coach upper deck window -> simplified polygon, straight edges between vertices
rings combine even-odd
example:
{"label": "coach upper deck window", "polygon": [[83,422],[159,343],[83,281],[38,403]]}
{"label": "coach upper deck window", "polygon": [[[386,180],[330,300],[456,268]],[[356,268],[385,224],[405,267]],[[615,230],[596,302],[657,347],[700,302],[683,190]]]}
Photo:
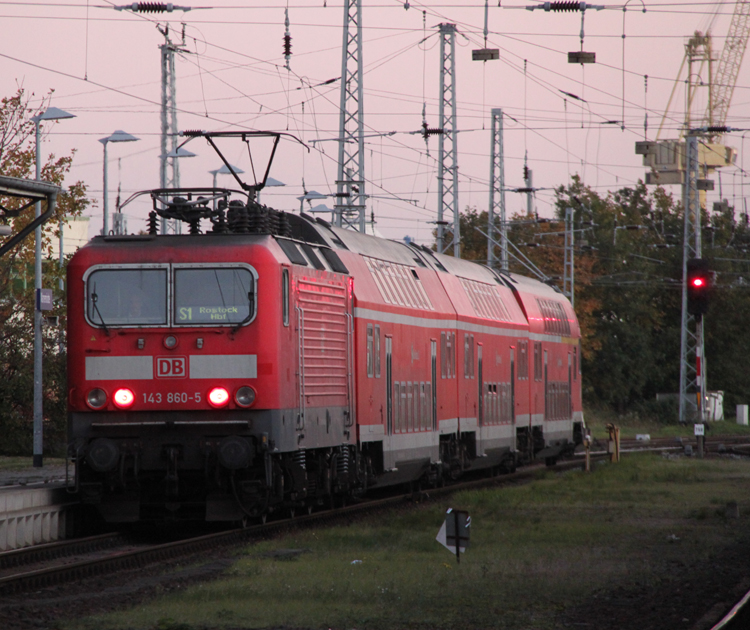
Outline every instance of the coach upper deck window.
{"label": "coach upper deck window", "polygon": [[87,316],[92,325],[105,327],[112,326],[167,325],[167,268],[97,268],[86,275]]}
{"label": "coach upper deck window", "polygon": [[255,277],[249,268],[236,266],[226,267],[184,267],[180,266],[174,269],[174,325],[235,325],[249,322],[255,316]]}

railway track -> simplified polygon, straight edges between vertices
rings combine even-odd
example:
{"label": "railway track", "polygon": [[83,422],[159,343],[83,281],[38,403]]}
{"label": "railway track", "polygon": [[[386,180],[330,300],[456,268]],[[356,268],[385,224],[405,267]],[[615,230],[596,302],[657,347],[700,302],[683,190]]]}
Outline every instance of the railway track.
{"label": "railway track", "polygon": [[[15,593],[57,585],[97,575],[105,575],[199,553],[215,547],[223,547],[272,536],[292,527],[311,527],[344,521],[363,514],[431,498],[437,498],[463,490],[492,486],[500,487],[523,482],[534,478],[545,466],[540,464],[525,468],[515,473],[492,478],[484,477],[436,488],[374,500],[370,500],[340,508],[297,517],[276,520],[246,528],[218,532],[157,544],[149,544],[118,533],[113,533],[53,543],[11,551],[0,554],[0,593]],[[684,446],[674,438],[663,438],[647,441],[621,440],[621,450],[660,450],[668,448],[680,449]],[[750,446],[750,439],[742,436],[729,436],[720,440],[716,437],[706,445],[708,449],[715,450],[719,443],[736,446]],[[559,463],[549,470],[563,471],[581,467],[581,459],[577,457],[573,460]],[[604,454],[593,452],[591,460],[606,459]],[[600,441],[594,447],[606,447],[606,442]]]}
{"label": "railway track", "polygon": [[[620,438],[621,451],[637,450],[674,449],[682,449],[687,445],[696,446],[696,439],[692,437],[666,437],[662,438],[651,438],[647,440],[631,438]],[[734,448],[750,448],[750,436],[738,435],[721,435],[717,436],[707,435],[703,447],[708,451],[717,452],[722,445],[728,453]],[[606,438],[593,440],[592,450],[606,450],[607,444]]]}
{"label": "railway track", "polygon": [[98,535],[31,546],[0,553],[0,579],[10,570],[17,570],[21,567],[68,558],[77,555],[95,552],[113,546],[122,540],[122,535],[118,533],[108,533]]}
{"label": "railway track", "polygon": [[217,548],[241,544],[274,536],[291,528],[310,527],[340,523],[385,509],[441,497],[463,490],[518,484],[531,480],[542,470],[547,469],[561,472],[582,467],[581,461],[566,461],[549,468],[541,464],[528,467],[512,474],[476,479],[429,490],[418,490],[406,494],[362,502],[338,508],[290,518],[275,520],[249,527],[217,532],[186,539],[157,544],[151,544],[135,541],[120,533],[108,534],[39,546],[0,554],[0,594],[19,593],[68,583],[95,576],[105,575],[189,556]]}
{"label": "railway track", "polygon": [[[508,475],[479,478],[444,487],[419,490],[405,494],[363,502],[332,510],[267,522],[242,529],[227,530],[160,544],[146,544],[120,532],[56,543],[0,554],[0,595],[21,594],[76,582],[90,577],[111,575],[189,558],[207,552],[269,538],[295,528],[317,527],[345,523],[365,515],[442,497],[464,490],[522,484],[536,478],[541,470],[561,472],[579,468],[583,465],[580,457],[549,467],[539,464]],[[682,445],[671,440],[653,440],[649,443],[632,441],[632,446],[653,449],[675,448],[681,450]],[[708,444],[714,451],[719,443],[750,446],[750,441],[746,437],[734,441],[716,439]],[[724,625],[716,627],[727,630],[744,626]],[[591,461],[606,460],[607,456],[593,456]],[[631,441],[622,441],[623,449],[631,447]]]}

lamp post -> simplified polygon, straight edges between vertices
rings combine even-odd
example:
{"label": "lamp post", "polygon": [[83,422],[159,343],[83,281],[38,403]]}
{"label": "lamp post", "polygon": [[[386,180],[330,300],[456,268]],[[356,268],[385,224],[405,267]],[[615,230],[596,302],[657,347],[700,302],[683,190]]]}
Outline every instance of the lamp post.
{"label": "lamp post", "polygon": [[103,146],[103,226],[102,235],[106,236],[109,230],[108,223],[108,166],[107,147],[110,142],[130,142],[139,140],[139,138],[120,130],[116,130],[111,136],[99,139]]}
{"label": "lamp post", "polygon": [[[35,299],[34,322],[34,344],[33,429],[33,467],[43,467],[43,422],[42,371],[43,363],[41,323],[42,319],[40,299],[39,295],[42,288],[41,234],[41,225],[35,229]],[[50,107],[44,112],[31,118],[35,125],[35,177],[36,181],[41,181],[41,154],[40,150],[41,136],[40,121],[45,120],[54,120],[71,118],[75,116],[58,108]],[[60,264],[63,264],[63,250],[62,221],[60,227]],[[35,218],[41,217],[41,202],[37,201],[35,205]]]}

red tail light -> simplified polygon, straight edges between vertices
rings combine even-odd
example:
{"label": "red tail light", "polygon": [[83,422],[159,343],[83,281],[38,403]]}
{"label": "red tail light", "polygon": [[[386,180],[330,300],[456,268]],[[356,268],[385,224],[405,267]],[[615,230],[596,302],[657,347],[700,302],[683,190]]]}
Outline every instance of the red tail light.
{"label": "red tail light", "polygon": [[121,388],[116,390],[113,396],[113,400],[116,406],[120,408],[127,408],[131,406],[134,402],[135,398],[134,393],[130,389],[126,388]]}
{"label": "red tail light", "polygon": [[229,400],[230,396],[228,390],[223,387],[216,387],[211,389],[208,395],[208,399],[211,405],[215,407],[221,407],[227,404]]}

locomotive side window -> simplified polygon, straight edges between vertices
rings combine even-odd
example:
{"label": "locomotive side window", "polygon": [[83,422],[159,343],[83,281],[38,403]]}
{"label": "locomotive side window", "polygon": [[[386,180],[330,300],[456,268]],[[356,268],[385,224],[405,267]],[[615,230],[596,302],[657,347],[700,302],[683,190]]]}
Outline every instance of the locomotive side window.
{"label": "locomotive side window", "polygon": [[456,375],[456,333],[451,331],[441,332],[441,372],[442,378],[454,378]]}
{"label": "locomotive side window", "polygon": [[106,326],[167,325],[167,269],[132,268],[134,269],[99,269],[91,273],[86,279],[87,293],[87,314],[89,321],[95,325]]}
{"label": "locomotive side window", "polygon": [[542,381],[542,361],[541,346],[541,342],[534,342],[534,381]]}
{"label": "locomotive side window", "polygon": [[373,345],[373,324],[367,324],[366,335],[366,350],[367,358],[366,356],[367,375],[370,379],[374,374]]}
{"label": "locomotive side window", "polygon": [[474,379],[474,336],[467,333],[464,336],[464,377],[467,379]]}
{"label": "locomotive side window", "polygon": [[241,324],[251,319],[255,310],[255,291],[253,274],[246,268],[177,268],[174,273],[174,320],[177,325],[215,324]]}
{"label": "locomotive side window", "polygon": [[380,378],[381,374],[380,342],[380,326],[375,324],[374,331],[374,342],[375,374],[375,378]]}
{"label": "locomotive side window", "polygon": [[528,347],[528,340],[518,340],[518,353],[517,376],[517,380],[528,380],[529,376]]}

